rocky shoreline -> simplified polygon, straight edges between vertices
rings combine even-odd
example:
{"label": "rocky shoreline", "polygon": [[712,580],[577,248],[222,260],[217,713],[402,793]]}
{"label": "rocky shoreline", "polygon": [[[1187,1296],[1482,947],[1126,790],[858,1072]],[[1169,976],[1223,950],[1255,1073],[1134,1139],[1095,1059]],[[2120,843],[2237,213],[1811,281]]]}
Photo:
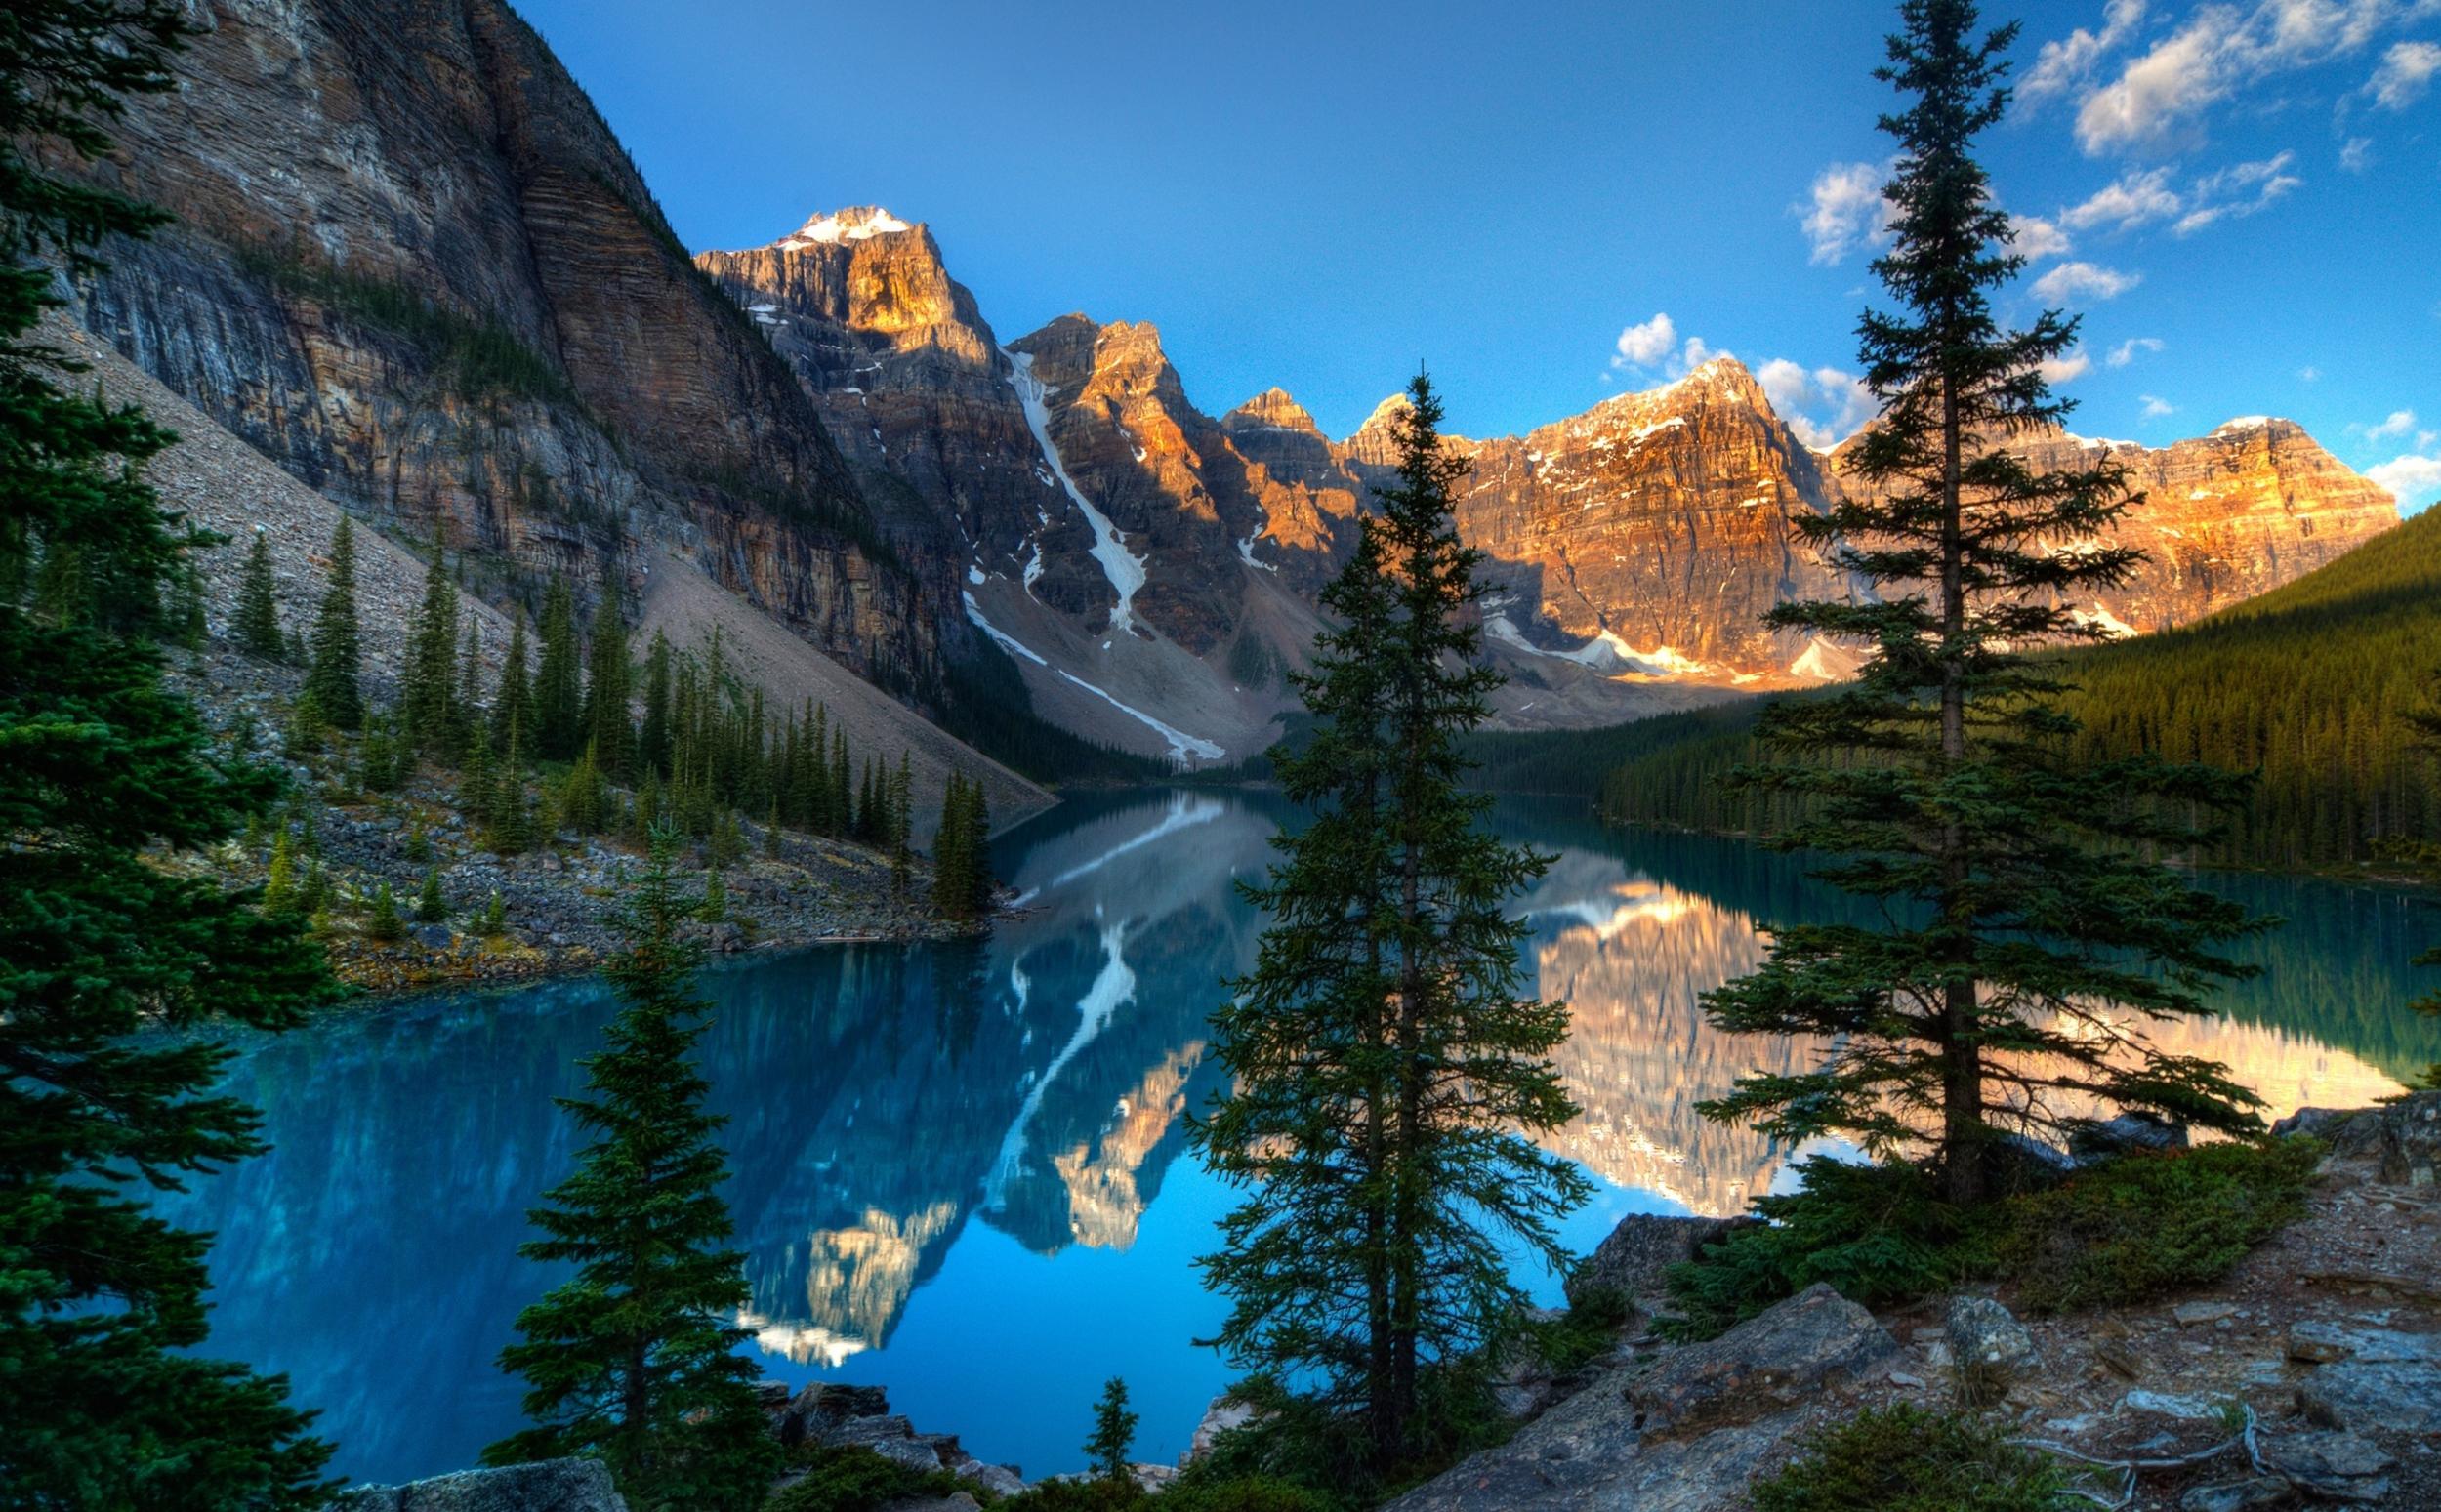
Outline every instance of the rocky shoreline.
{"label": "rocky shoreline", "polygon": [[[618,913],[627,883],[644,860],[641,848],[619,838],[560,832],[519,855],[502,856],[482,847],[451,801],[447,782],[428,770],[390,794],[334,794],[317,764],[287,753],[278,732],[298,675],[293,669],[269,667],[217,643],[200,652],[173,655],[173,680],[230,751],[285,774],[290,799],[310,818],[317,864],[335,899],[323,942],[335,975],[362,995],[384,997],[456,986],[500,984],[595,970],[618,946]],[[688,926],[713,956],[859,941],[948,939],[973,931],[936,918],[929,907],[931,869],[918,857],[903,893],[894,885],[889,858],[856,844],[783,830],[775,855],[766,853],[761,826],[747,826],[747,853],[722,870],[723,919]],[[269,840],[159,858],[165,867],[231,885],[262,885],[268,880]],[[369,932],[371,899],[386,882],[404,925],[400,938],[384,941]],[[414,912],[427,876],[438,874],[446,917],[420,920]],[[480,920],[496,893],[504,926],[489,931]]]}

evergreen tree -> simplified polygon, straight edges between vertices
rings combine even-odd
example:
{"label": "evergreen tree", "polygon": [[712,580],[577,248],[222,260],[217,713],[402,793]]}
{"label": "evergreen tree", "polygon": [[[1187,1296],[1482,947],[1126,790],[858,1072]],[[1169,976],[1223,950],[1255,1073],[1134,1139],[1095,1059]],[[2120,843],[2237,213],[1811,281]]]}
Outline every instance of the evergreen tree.
{"label": "evergreen tree", "polygon": [[472,827],[485,822],[497,795],[496,777],[487,729],[478,726],[461,763],[459,784],[452,799],[453,805]]}
{"label": "evergreen tree", "polygon": [[283,823],[275,834],[269,865],[267,882],[261,906],[267,915],[279,916],[294,912],[296,901],[296,865],[290,832]]}
{"label": "evergreen tree", "polygon": [[521,612],[515,618],[498,688],[489,711],[489,733],[494,746],[505,745],[512,722],[521,727],[530,738],[538,728],[538,715],[529,666],[528,636]]}
{"label": "evergreen tree", "polygon": [[672,649],[663,632],[654,630],[645,660],[642,725],[639,737],[639,762],[641,767],[665,773],[669,772],[673,747],[672,715]]}
{"label": "evergreen tree", "polygon": [[636,736],[630,711],[630,663],[626,632],[620,618],[613,589],[605,584],[592,623],[588,679],[581,717],[585,738],[593,742],[599,766],[608,780],[623,781],[631,775]]}
{"label": "evergreen tree", "polygon": [[241,576],[237,606],[231,628],[232,636],[244,653],[267,661],[285,661],[288,647],[278,615],[273,577],[266,536],[259,528],[254,534]]}
{"label": "evergreen tree", "polygon": [[158,644],[181,630],[163,596],[203,538],[164,512],[143,470],[174,437],[136,409],[108,404],[65,352],[37,334],[58,279],[99,273],[94,248],[111,235],[144,236],[163,216],[92,184],[82,167],[106,155],[123,94],[167,92],[185,7],[162,0],[13,0],[0,30],[0,801],[9,839],[0,848],[0,1503],[27,1508],[312,1509],[329,1499],[318,1473],[328,1454],[277,1378],[207,1357],[206,1235],[162,1222],[145,1199],[262,1151],[254,1111],[215,1090],[228,1051],[198,1033],[226,1020],[269,1030],[290,1026],[332,990],[318,952],[288,918],[261,914],[246,895],[150,864],[147,848],[199,851],[224,842],[271,800],[274,777],[214,749],[193,709],[163,687]]}
{"label": "evergreen tree", "polygon": [[1254,971],[1213,1019],[1225,1090],[1193,1134],[1223,1180],[1248,1192],[1222,1224],[1223,1247],[1200,1263],[1232,1303],[1219,1344],[1268,1382],[1306,1383],[1324,1410],[1360,1418],[1380,1471],[1420,1450],[1423,1370],[1505,1334],[1524,1303],[1510,1276],[1510,1244],[1561,1262],[1552,1226],[1588,1190],[1576,1168],[1526,1140],[1575,1116],[1548,1055],[1567,1033],[1565,1006],[1519,999],[1518,947],[1527,930],[1506,912],[1514,893],[1542,873],[1550,858],[1505,844],[1478,825],[1490,797],[1466,792],[1459,737],[1484,720],[1498,674],[1478,666],[1476,552],[1460,545],[1449,511],[1450,489],[1468,468],[1439,444],[1440,403],[1420,376],[1397,422],[1398,475],[1325,601],[1340,626],[1321,637],[1314,673],[1298,678],[1316,729],[1306,750],[1274,756],[1282,782],[1314,820],[1274,841],[1285,857],[1248,896],[1271,914]]}
{"label": "evergreen tree", "polygon": [[2061,422],[2070,406],[2049,396],[2041,365],[2072,349],[2078,323],[2051,310],[2021,332],[1999,326],[1989,300],[2024,266],[1971,146],[2005,112],[2008,26],[1979,37],[1971,0],[1908,0],[1879,77],[1902,93],[1905,108],[1881,122],[1901,149],[1885,197],[1894,211],[1892,247],[1874,267],[1901,308],[1868,312],[1859,326],[1867,382],[1882,409],[1851,466],[1885,496],[1857,492],[1799,527],[1850,576],[1876,588],[1867,600],[1783,604],[1769,623],[1866,644],[1872,655],[1855,683],[1826,698],[1779,704],[1759,735],[1786,761],[1746,770],[1748,785],[1811,800],[1781,842],[1844,857],[1821,876],[1881,904],[1885,925],[1793,926],[1775,933],[1767,965],[1707,998],[1712,1022],[1734,1032],[1819,1036],[1829,1049],[1811,1070],[1751,1078],[1702,1111],[1791,1142],[1840,1133],[1877,1154],[1928,1151],[1952,1204],[1976,1204],[1992,1192],[2003,1132],[2065,1138],[2087,1107],[2134,1108],[2226,1131],[2256,1127],[2252,1097],[2213,1063],[2161,1052],[2142,1032],[2146,1021],[2206,1014],[2208,987],[2238,970],[2220,948],[2251,927],[2239,906],[2197,890],[2146,852],[2180,853],[2204,837],[2186,818],[2241,802],[2246,784],[2224,772],[2139,756],[2081,764],[2054,668],[2028,660],[2024,647],[2096,637],[2065,605],[2125,579],[2141,554],[2117,544],[2050,551],[2043,543],[2103,541],[2131,503],[2117,465],[2036,473],[2006,440]]}
{"label": "evergreen tree", "polygon": [[399,914],[390,883],[385,879],[379,882],[372,904],[365,931],[368,938],[380,943],[392,943],[403,939],[405,931],[404,921]]}
{"label": "evergreen tree", "polygon": [[477,930],[483,937],[495,939],[506,933],[507,923],[503,899],[498,889],[494,888],[489,893],[485,907],[477,921]]}
{"label": "evergreen tree", "polygon": [[727,913],[724,883],[721,870],[717,866],[707,870],[704,888],[696,913],[701,921],[716,924],[727,921]]}
{"label": "evergreen tree", "polygon": [[429,869],[420,891],[415,911],[417,921],[428,923],[440,922],[446,919],[447,911],[437,868]]}
{"label": "evergreen tree", "polygon": [[724,1121],[702,1110],[708,1085],[692,1057],[710,1008],[690,988],[701,951],[678,938],[685,905],[671,883],[671,839],[662,835],[628,914],[626,947],[604,971],[626,1005],[607,1031],[605,1049],[587,1058],[588,1095],[559,1100],[594,1141],[581,1155],[579,1168],[529,1214],[545,1236],[519,1246],[527,1259],[578,1265],[578,1275],[519,1313],[520,1341],[502,1351],[501,1366],[528,1380],[524,1409],[537,1425],[486,1450],[490,1464],[587,1454],[606,1460],[621,1491],[634,1505],[751,1510],[762,1503],[777,1466],[778,1447],[753,1391],[753,1363],[731,1351],[746,1334],[724,1320],[749,1300],[740,1252],[728,1247],[733,1223],[719,1191],[727,1167],[716,1135]]}
{"label": "evergreen tree", "polygon": [[316,614],[309,654],[309,667],[303,696],[322,725],[351,732],[360,727],[366,715],[358,681],[361,658],[352,524],[344,514],[332,536],[330,576]]}
{"label": "evergreen tree", "polygon": [[556,572],[548,585],[539,626],[541,652],[534,681],[537,746],[542,756],[550,761],[572,759],[584,747],[585,738],[577,628],[572,594],[564,579]]}
{"label": "evergreen tree", "polygon": [[598,834],[607,828],[609,817],[609,797],[597,764],[593,746],[589,743],[563,780],[559,804],[560,822],[580,834]]}
{"label": "evergreen tree", "polygon": [[461,651],[456,687],[450,703],[447,750],[453,759],[462,755],[471,740],[475,725],[484,722],[479,621],[470,614],[465,620],[460,637]]}
{"label": "evergreen tree", "polygon": [[[521,724],[512,723],[508,747],[497,766],[485,814],[486,835],[491,849],[502,855],[518,854],[535,843],[534,825],[528,798]],[[487,736],[478,728],[477,743],[487,743]]]}
{"label": "evergreen tree", "polygon": [[453,680],[457,673],[458,594],[448,569],[443,526],[435,520],[422,602],[412,629],[399,714],[411,747],[426,756],[456,758]]}
{"label": "evergreen tree", "polygon": [[1095,1428],[1084,1448],[1097,1477],[1110,1481],[1129,1481],[1132,1477],[1130,1457],[1139,1415],[1129,1410],[1129,1393],[1123,1377],[1110,1377],[1095,1410]]}

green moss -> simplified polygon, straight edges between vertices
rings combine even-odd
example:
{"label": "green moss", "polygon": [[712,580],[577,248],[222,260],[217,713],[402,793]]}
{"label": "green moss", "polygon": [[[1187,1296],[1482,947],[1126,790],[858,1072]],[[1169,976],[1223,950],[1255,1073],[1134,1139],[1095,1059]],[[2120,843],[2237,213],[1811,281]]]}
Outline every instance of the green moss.
{"label": "green moss", "polygon": [[1808,1439],[1801,1458],[1752,1487],[1750,1494],[1757,1512],[2055,1512],[2072,1479],[2054,1460],[2007,1443],[2004,1426],[1974,1416],[1927,1411],[1902,1403],[1887,1410],[1868,1410]]}

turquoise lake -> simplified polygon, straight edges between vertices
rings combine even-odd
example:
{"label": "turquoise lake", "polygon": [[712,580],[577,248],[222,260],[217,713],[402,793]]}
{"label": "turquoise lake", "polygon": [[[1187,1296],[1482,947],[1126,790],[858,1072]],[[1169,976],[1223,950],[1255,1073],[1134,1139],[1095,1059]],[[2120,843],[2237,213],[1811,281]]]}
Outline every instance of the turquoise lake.
{"label": "turquoise lake", "polygon": [[[1080,1467],[1092,1401],[1107,1376],[1125,1376],[1142,1418],[1138,1457],[1173,1459],[1230,1370],[1197,1342],[1221,1317],[1194,1266],[1229,1199],[1184,1150],[1181,1117],[1215,1089],[1205,1020],[1223,980],[1251,964],[1261,921],[1232,886],[1262,872],[1285,809],[1262,795],[1191,790],[1080,797],[1001,837],[996,862],[1025,903],[985,941],[946,946],[845,946],[754,957],[705,973],[717,1013],[702,1049],[733,1161],[729,1197],[754,1296],[746,1325],[766,1376],[884,1384],[895,1410],[1032,1477]],[[338,1449],[335,1472],[388,1482],[462,1468],[518,1422],[518,1386],[493,1367],[517,1310],[559,1277],[517,1256],[528,1206],[570,1167],[577,1142],[551,1098],[581,1089],[577,1067],[616,1006],[594,981],[351,1006],[290,1036],[243,1040],[228,1086],[263,1109],[273,1151],[163,1203],[175,1220],[216,1230],[213,1352],[286,1372]],[[1539,992],[1570,1001],[1577,1027],[1558,1059],[1584,1116],[1553,1139],[1598,1185],[1565,1236],[1581,1252],[1631,1210],[1728,1212],[1787,1176],[1788,1152],[1698,1119],[1693,1106],[1752,1070],[1800,1063],[1813,1047],[1724,1037],[1702,1022],[1697,996],[1762,960],[1762,927],[1849,908],[1794,861],[1737,841],[1599,829],[1572,805],[1505,799],[1497,826],[1559,857],[1519,906]],[[2224,1019],[2167,1032],[2175,1048],[2225,1060],[2278,1116],[2304,1104],[2359,1105],[2441,1056],[2441,1027],[2402,1006],[2433,977],[2407,962],[2441,936],[2441,908],[2409,893],[2314,880],[2227,876],[2207,882],[2289,922],[2247,948],[2263,973],[2227,991]],[[1555,1279],[1527,1271],[1537,1294],[1556,1294]]]}

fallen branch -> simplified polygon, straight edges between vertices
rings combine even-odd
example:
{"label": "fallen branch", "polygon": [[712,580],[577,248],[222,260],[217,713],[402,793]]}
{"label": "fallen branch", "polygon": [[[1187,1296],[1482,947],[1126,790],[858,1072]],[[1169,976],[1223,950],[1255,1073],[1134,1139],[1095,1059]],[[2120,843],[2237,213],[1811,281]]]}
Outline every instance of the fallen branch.
{"label": "fallen branch", "polygon": [[2252,1407],[2240,1404],[2244,1416],[2244,1426],[2231,1439],[2181,1456],[2122,1459],[2095,1456],[2056,1441],[2023,1438],[2012,1440],[2013,1445],[2046,1452],[2102,1470],[2119,1472],[2124,1476],[2117,1500],[2089,1491],[2071,1489],[2067,1493],[2118,1512],[2133,1504],[2139,1473],[2186,1469],[2242,1447],[2255,1473],[2268,1473],[2256,1442],[2257,1417]]}

